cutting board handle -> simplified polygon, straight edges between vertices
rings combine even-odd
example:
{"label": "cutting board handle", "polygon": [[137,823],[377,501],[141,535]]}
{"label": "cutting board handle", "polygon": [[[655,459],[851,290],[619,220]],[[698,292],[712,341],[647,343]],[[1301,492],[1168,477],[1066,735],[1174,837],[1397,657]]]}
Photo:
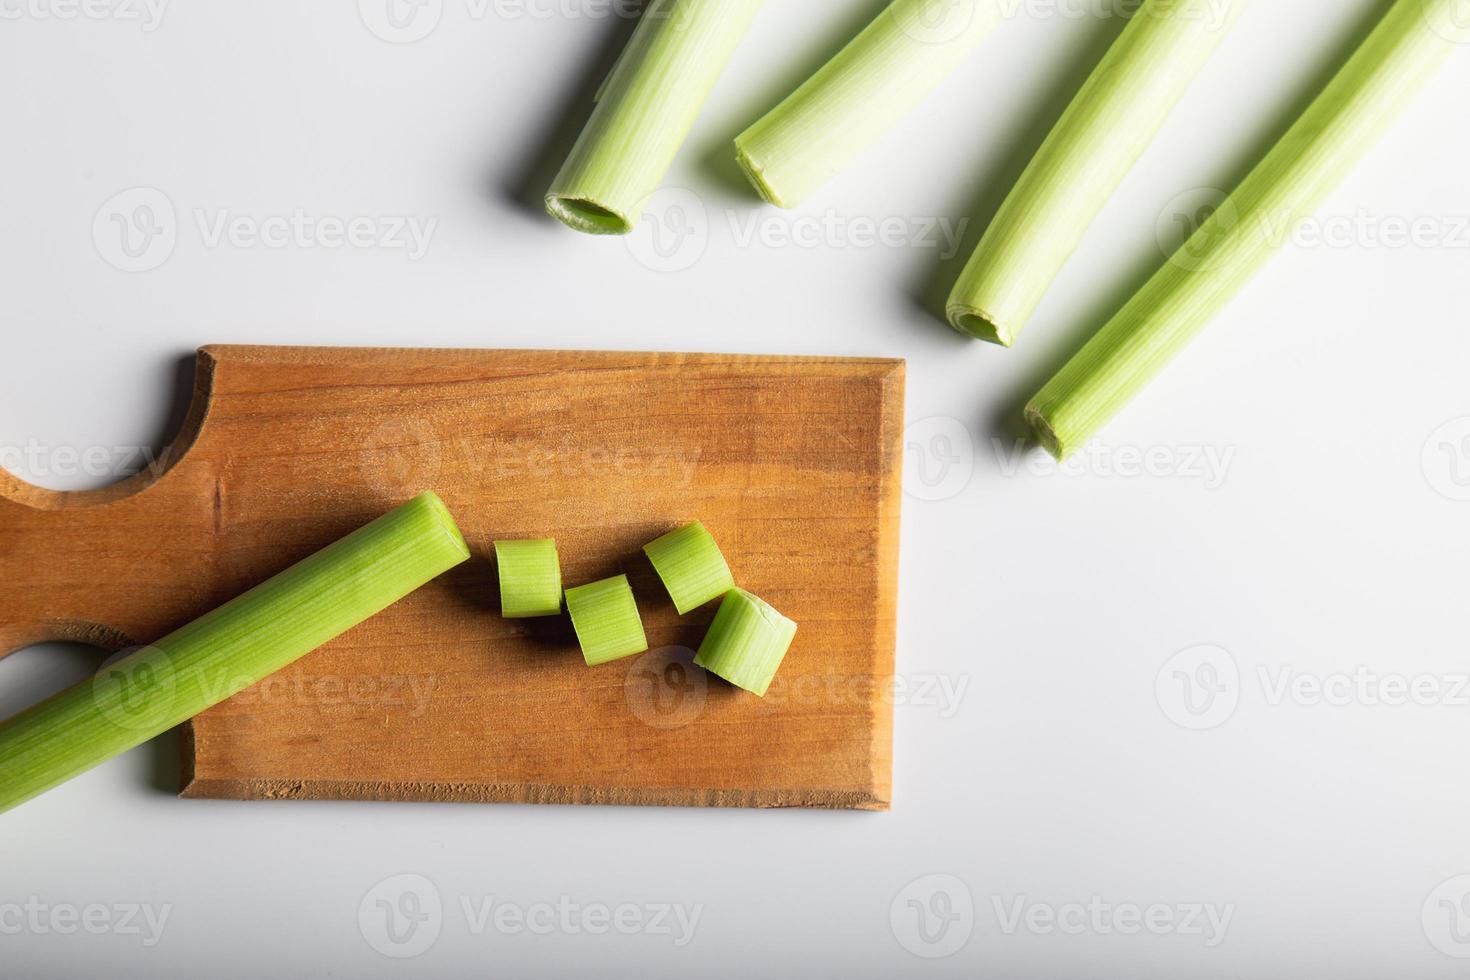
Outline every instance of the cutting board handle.
{"label": "cutting board handle", "polygon": [[[93,491],[65,492],[33,486],[0,467],[0,657],[38,643],[58,641],[84,643],[112,651],[149,640],[173,625],[156,619],[156,595],[180,588],[196,591],[209,588],[209,570],[197,564],[205,550],[199,534],[218,522],[209,512],[220,502],[207,486],[214,481],[208,467],[184,465],[203,430],[208,414],[217,361],[206,349],[198,354],[192,402],[179,434],[151,468],[109,487]],[[161,519],[178,534],[159,535]]]}

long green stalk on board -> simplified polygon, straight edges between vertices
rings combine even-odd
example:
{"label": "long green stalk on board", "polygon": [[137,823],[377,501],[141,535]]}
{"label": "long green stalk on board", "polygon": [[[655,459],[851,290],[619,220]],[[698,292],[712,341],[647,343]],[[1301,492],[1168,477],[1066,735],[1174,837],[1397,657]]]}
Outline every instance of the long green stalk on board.
{"label": "long green stalk on board", "polygon": [[1090,438],[1176,355],[1288,238],[1300,222],[1313,213],[1459,43],[1470,41],[1470,31],[1456,17],[1459,0],[1396,0],[1377,27],[1291,129],[1215,213],[1211,215],[1132,300],[1030,401],[1025,414],[1043,444],[1060,459]]}
{"label": "long green stalk on board", "polygon": [[1244,0],[1177,0],[1145,0],[1072,103],[1004,203],[960,277],[946,306],[950,323],[963,334],[1011,347],[1095,218],[1154,138],[1192,81],[1203,68],[1246,5]]}
{"label": "long green stalk on board", "polygon": [[630,42],[598,94],[594,112],[546,196],[547,210],[576,231],[598,234],[628,234],[637,223],[644,201],[658,188],[722,72],[761,7],[762,0],[650,0]]}
{"label": "long green stalk on board", "polygon": [[104,668],[97,675],[0,724],[0,812],[8,810],[172,728],[332,640],[467,559],[470,553],[448,510],[435,494],[426,493],[321,551],[202,618]]}
{"label": "long green stalk on board", "polygon": [[696,655],[695,663],[735,685],[760,696],[765,695],[795,637],[797,624],[751,593],[736,589],[726,594]]}
{"label": "long green stalk on board", "polygon": [[895,0],[864,31],[795,92],[735,139],[737,160],[763,199],[783,208],[793,208],[909,113],[969,56],[1002,18],[1001,0]]}

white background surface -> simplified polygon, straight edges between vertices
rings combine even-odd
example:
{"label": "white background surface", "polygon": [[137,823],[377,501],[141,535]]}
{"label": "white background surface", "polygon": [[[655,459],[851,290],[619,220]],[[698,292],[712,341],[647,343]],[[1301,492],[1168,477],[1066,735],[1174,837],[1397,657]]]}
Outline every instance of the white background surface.
{"label": "white background surface", "polygon": [[[464,976],[1343,977],[1464,975],[1467,954],[1470,793],[1463,778],[1470,723],[1465,605],[1470,509],[1470,345],[1469,54],[1460,54],[1323,211],[1345,241],[1292,244],[1073,470],[1012,449],[1016,407],[1161,260],[1155,231],[1179,193],[1233,184],[1385,4],[1369,0],[1256,3],[1108,209],[1014,352],[963,341],[928,312],[960,267],[923,240],[865,247],[862,222],[975,219],[965,249],[1122,22],[1097,0],[1062,0],[1064,15],[1018,16],[915,117],[798,213],[762,209],[736,181],[726,143],[874,12],[871,0],[772,1],[726,75],[668,182],[693,191],[705,251],[679,253],[676,272],[648,269],[657,219],[630,241],[578,237],[532,206],[587,112],[586,98],[628,27],[593,0],[526,0],[534,8],[444,0],[436,28],[418,43],[386,44],[350,3],[173,1],[158,24],[63,14],[62,0],[2,0],[0,210],[1,443],[18,475],[57,488],[97,486],[111,477],[74,472],[64,448],[157,446],[177,423],[180,364],[198,344],[220,342],[662,349],[904,356],[909,362],[910,464],[902,556],[894,810],[886,814],[176,801],[171,741],[138,750],[3,817],[0,852],[0,974],[7,976]],[[211,246],[200,222],[294,214],[436,222],[427,249]],[[575,922],[539,936],[464,915],[494,904],[698,909],[691,942],[653,929],[593,936]],[[109,262],[107,201],[139,186],[162,191],[174,211],[174,250],[151,272],[122,273]],[[403,874],[423,876],[444,904],[436,943],[412,960],[383,957],[381,927],[358,925]],[[12,712],[92,670],[96,653],[39,647],[0,662],[0,713]],[[102,904],[114,926],[97,936],[15,918],[39,902],[48,909]],[[1180,677],[1218,668],[1215,707],[1190,715]],[[167,916],[160,936],[115,927],[130,904]],[[1128,904],[1176,917],[1163,936],[1129,927]],[[933,914],[953,910],[940,942],[926,943],[911,898]],[[1393,223],[1426,218],[1431,242],[1392,246]],[[1188,904],[1210,906],[1229,926],[1180,922]],[[1152,476],[1128,455],[1154,450]],[[816,230],[819,247],[782,240]]]}

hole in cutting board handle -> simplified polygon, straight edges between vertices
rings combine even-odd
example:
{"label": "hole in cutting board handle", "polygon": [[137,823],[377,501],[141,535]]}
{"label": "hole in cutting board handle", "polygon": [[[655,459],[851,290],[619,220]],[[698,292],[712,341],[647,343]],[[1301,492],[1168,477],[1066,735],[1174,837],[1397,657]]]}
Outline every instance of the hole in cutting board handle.
{"label": "hole in cutting board handle", "polygon": [[140,491],[155,482],[185,455],[199,433],[208,398],[207,387],[212,375],[213,359],[202,353],[176,359],[167,369],[170,396],[152,436],[138,441],[121,438],[88,443],[70,443],[28,434],[13,428],[0,441],[0,496],[39,509],[106,503]]}
{"label": "hole in cutting board handle", "polygon": [[[120,650],[131,646],[118,634],[116,647],[68,640],[56,640],[34,643],[0,655],[0,724],[76,684],[87,681]],[[176,728],[125,754],[142,753],[146,782],[153,791],[177,795],[180,785],[181,735]]]}

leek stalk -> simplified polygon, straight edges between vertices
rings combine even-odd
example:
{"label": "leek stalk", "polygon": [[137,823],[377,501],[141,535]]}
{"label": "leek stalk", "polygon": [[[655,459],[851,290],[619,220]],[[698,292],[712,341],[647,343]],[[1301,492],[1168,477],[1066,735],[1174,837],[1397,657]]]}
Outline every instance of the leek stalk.
{"label": "leek stalk", "polygon": [[291,663],[366,620],[470,557],[469,551],[447,508],[434,493],[426,493],[362,528],[171,635],[103,667],[97,675],[0,724],[0,812],[6,811],[164,732]]}
{"label": "leek stalk", "polygon": [[1470,33],[1456,17],[1461,0],[1396,0],[1366,40],[1299,119],[1218,210],[1211,215],[1127,305],[1032,398],[1025,413],[1040,442],[1060,459],[1087,441],[1162,369],[1267,261],[1297,226],[1314,212],[1453,51]]}
{"label": "leek stalk", "polygon": [[1090,77],[1010,193],[960,277],[947,304],[948,321],[963,334],[1011,347],[1091,224],[1162,127],[1172,110],[1231,28],[1247,0],[1186,0],[1146,0]]}

